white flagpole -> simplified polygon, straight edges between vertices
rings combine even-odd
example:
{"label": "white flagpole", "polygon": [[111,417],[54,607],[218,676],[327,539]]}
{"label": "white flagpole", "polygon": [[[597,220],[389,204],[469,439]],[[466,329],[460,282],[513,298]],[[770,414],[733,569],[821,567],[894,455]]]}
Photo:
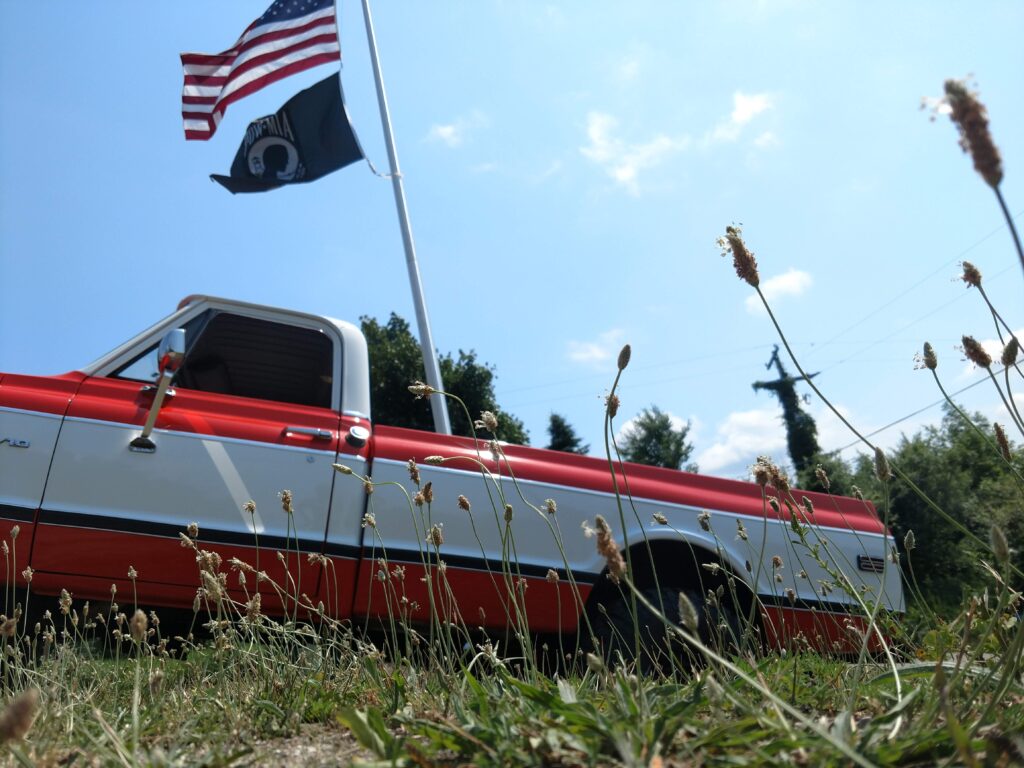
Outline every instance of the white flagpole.
{"label": "white flagpole", "polygon": [[[412,293],[415,307],[426,374],[427,384],[435,390],[443,390],[436,351],[432,338],[413,241],[397,154],[395,146],[376,44],[369,4],[369,0],[363,0],[362,4],[382,123],[390,164],[390,172],[401,230]],[[430,399],[436,433],[448,435],[452,434],[445,398],[441,395],[432,395]]]}

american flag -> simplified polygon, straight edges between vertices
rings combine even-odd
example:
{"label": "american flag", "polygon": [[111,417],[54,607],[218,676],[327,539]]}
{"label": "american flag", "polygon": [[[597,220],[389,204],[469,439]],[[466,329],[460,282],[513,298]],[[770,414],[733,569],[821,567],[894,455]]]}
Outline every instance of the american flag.
{"label": "american flag", "polygon": [[324,63],[340,60],[334,0],[275,0],[263,15],[250,24],[231,48],[219,54],[182,53],[181,59],[184,70],[182,113],[186,139],[206,140],[212,137],[228,105],[280,79]]}

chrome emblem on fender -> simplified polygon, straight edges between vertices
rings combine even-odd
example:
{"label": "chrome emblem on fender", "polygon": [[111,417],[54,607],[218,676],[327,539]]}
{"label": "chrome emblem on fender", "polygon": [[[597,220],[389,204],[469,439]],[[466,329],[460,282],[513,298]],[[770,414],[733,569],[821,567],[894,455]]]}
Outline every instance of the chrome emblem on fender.
{"label": "chrome emblem on fender", "polygon": [[18,448],[29,448],[31,444],[30,441],[16,438],[6,437],[0,439],[0,445],[6,444],[11,447]]}

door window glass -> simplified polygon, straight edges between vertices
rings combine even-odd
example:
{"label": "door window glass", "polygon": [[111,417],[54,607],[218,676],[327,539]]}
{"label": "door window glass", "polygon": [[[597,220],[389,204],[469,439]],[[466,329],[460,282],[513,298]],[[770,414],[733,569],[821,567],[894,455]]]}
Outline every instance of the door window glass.
{"label": "door window glass", "polygon": [[[155,383],[159,377],[157,352],[158,354],[159,343],[155,343],[110,374],[114,378],[125,379]],[[186,332],[186,350],[190,349],[194,344],[203,328],[213,314],[213,310],[208,310],[186,322],[183,326]]]}
{"label": "door window glass", "polygon": [[194,344],[188,344],[186,357],[174,380],[176,386],[200,391],[327,408],[331,406],[333,359],[333,344],[323,331],[222,312],[211,318]]}

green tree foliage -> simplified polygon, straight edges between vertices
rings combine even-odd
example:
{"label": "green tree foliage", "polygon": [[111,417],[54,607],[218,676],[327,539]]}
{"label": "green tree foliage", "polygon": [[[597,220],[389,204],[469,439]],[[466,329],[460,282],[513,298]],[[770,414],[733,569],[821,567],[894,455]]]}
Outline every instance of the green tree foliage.
{"label": "green tree foliage", "polygon": [[[625,460],[648,465],[679,469],[683,468],[693,451],[693,445],[685,440],[690,428],[689,422],[678,429],[674,428],[669,414],[652,405],[649,409],[643,409],[626,430],[619,448],[622,456]],[[696,464],[691,463],[684,468],[688,471],[698,472]]]}
{"label": "green tree foliage", "polygon": [[[839,455],[820,453],[811,458],[802,469],[797,471],[797,487],[804,490],[815,491],[837,495],[848,496],[853,494],[855,482],[852,469]],[[819,467],[824,473],[824,479],[827,479],[827,485],[819,475]]]}
{"label": "green tree foliage", "polygon": [[[375,423],[433,431],[433,420],[430,405],[426,400],[413,398],[407,388],[414,380],[425,381],[425,370],[420,345],[410,331],[409,322],[392,312],[387,323],[383,324],[368,316],[360,317],[362,331],[367,340],[369,351],[371,402]],[[489,410],[499,419],[499,438],[511,443],[528,444],[528,434],[521,420],[501,410],[496,403],[494,389],[494,367],[477,361],[476,352],[459,350],[457,358],[447,353],[438,360],[445,390],[463,400],[471,418],[477,419],[482,411]],[[472,435],[470,422],[456,401],[449,399],[448,406],[453,433],[463,435]],[[479,437],[490,438],[489,433],[477,431]]]}
{"label": "green tree foliage", "polygon": [[550,439],[548,449],[584,455],[589,452],[591,446],[582,444],[582,440],[576,433],[574,429],[564,417],[556,413],[551,413],[547,431]]}
{"label": "green tree foliage", "polygon": [[[888,453],[891,463],[904,471],[931,500],[985,542],[993,522],[1002,528],[1010,542],[1019,543],[1013,557],[1018,568],[1024,568],[1024,563],[1019,542],[1024,541],[1024,490],[994,446],[992,424],[979,414],[970,415],[980,434],[948,407],[940,425],[925,428],[911,438],[903,438],[895,451]],[[991,554],[974,543],[932,509],[900,479],[889,481],[890,523],[900,549],[905,569],[909,563],[926,599],[938,610],[952,613],[967,590],[980,589],[986,580],[979,561],[992,562]],[[874,474],[872,460],[862,455],[854,478],[867,497],[873,500],[881,513],[885,511],[885,490]],[[1017,471],[1024,475],[1024,453],[1017,447],[1012,456]],[[911,529],[917,544],[909,556],[905,549],[905,537]]]}

